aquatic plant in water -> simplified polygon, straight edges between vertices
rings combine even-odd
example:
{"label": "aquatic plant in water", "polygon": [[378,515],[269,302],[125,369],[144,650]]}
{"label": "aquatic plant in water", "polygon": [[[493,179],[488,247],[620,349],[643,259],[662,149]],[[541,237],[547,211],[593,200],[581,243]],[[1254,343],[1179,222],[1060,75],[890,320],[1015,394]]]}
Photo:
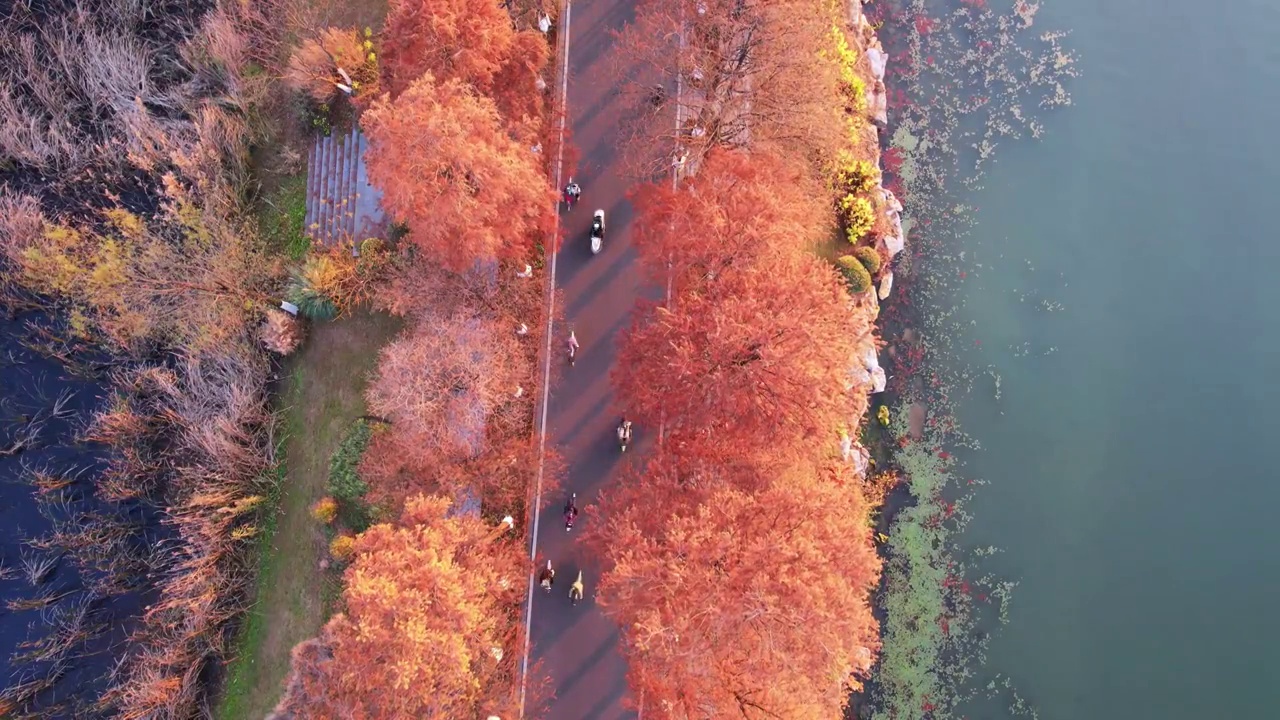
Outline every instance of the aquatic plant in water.
{"label": "aquatic plant in water", "polygon": [[[959,357],[972,329],[957,320],[957,293],[968,272],[961,243],[975,226],[975,209],[958,198],[977,190],[998,145],[1011,140],[1042,137],[1044,129],[1035,112],[1071,104],[1064,83],[1076,75],[1074,54],[1062,47],[1065,32],[1032,32],[1039,3],[988,0],[900,0],[875,3],[866,10],[889,54],[888,96],[893,130],[882,159],[886,185],[903,204],[903,227],[910,235],[907,251],[896,259],[897,295],[882,311],[881,323],[904,337],[893,343],[895,370],[890,389],[900,400],[891,411],[890,436],[897,441],[892,460],[905,478],[913,502],[895,514],[888,535],[881,606],[885,614],[882,656],[875,672],[869,716],[881,720],[935,720],[956,716],[961,703],[982,693],[974,676],[985,658],[987,629],[1007,621],[1013,583],[980,571],[975,563],[997,551],[993,547],[965,552],[955,537],[968,521],[965,502],[982,480],[958,480],[955,452],[981,448],[956,425],[952,399],[973,388],[976,377],[991,376],[999,393],[999,374],[989,367],[966,368]],[[1031,705],[1016,692],[1009,677],[999,676],[984,688],[987,698],[1005,695],[1012,715],[1036,715]]]}

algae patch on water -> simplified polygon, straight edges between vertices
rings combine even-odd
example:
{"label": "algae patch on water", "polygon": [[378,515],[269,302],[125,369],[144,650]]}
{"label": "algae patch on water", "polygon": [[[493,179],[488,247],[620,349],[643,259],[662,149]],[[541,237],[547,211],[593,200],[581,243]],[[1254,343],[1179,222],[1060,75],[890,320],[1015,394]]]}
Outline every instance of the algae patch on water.
{"label": "algae patch on water", "polygon": [[[1064,47],[1065,31],[1030,32],[1041,3],[1004,2],[999,10],[986,0],[933,1],[903,0],[868,5],[868,18],[882,24],[881,37],[889,54],[891,134],[886,152],[886,185],[903,202],[904,229],[912,240],[895,269],[906,292],[885,306],[880,319],[900,336],[889,340],[896,367],[890,390],[897,398],[888,432],[896,442],[891,461],[905,478],[912,499],[893,519],[888,535],[881,607],[885,614],[883,653],[875,673],[869,705],[858,713],[881,720],[936,720],[959,717],[966,699],[1004,696],[1010,714],[1035,716],[1034,707],[1019,695],[1008,676],[979,680],[990,631],[1007,621],[1013,582],[983,571],[977,563],[999,550],[963,551],[956,539],[970,518],[965,504],[983,480],[959,478],[961,463],[953,453],[980,450],[980,444],[959,430],[953,400],[973,388],[975,379],[994,376],[999,394],[999,374],[993,366],[969,367],[961,358],[976,342],[972,328],[958,320],[959,291],[967,274],[980,267],[965,253],[963,243],[976,224],[976,211],[969,199],[999,149],[1015,139],[1041,137],[1045,128],[1034,112],[1070,105],[1066,82],[1076,76],[1075,54]],[[909,424],[915,409],[920,427]]]}

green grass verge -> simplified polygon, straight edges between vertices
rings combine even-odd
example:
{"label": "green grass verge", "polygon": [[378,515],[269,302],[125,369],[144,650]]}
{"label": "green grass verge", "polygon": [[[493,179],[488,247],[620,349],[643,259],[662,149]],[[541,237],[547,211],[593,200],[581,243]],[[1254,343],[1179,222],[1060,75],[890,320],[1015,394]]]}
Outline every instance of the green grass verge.
{"label": "green grass verge", "polygon": [[[255,680],[255,669],[253,660],[264,639],[267,619],[260,606],[255,605],[245,616],[236,641],[236,660],[228,665],[222,689],[222,702],[218,705],[215,715],[219,720],[228,720],[248,717],[247,703],[249,691]],[[284,453],[287,439],[299,431],[296,413],[286,411],[276,452],[277,463],[271,471],[272,478],[271,491],[268,497],[255,554],[260,560],[254,596],[258,599],[264,595],[264,588],[271,586],[278,574],[278,570],[284,558],[271,551],[278,528],[278,513],[285,476],[286,460]],[[292,387],[298,387],[296,371]]]}
{"label": "green grass verge", "polygon": [[284,418],[283,461],[278,465],[279,481],[268,518],[264,519],[254,606],[247,615],[236,640],[234,658],[227,666],[223,691],[213,713],[218,720],[262,720],[275,706],[290,665],[290,652],[297,643],[315,636],[332,611],[339,594],[339,577],[333,569],[324,572],[319,566],[327,556],[326,530],[310,516],[310,506],[327,493],[331,461],[356,419],[365,412],[363,395],[368,376],[376,362],[378,349],[399,331],[402,322],[383,314],[362,312],[314,327],[311,337],[290,366],[289,382],[280,403]]}
{"label": "green grass verge", "polygon": [[263,197],[258,214],[259,227],[269,248],[286,255],[293,260],[298,261],[304,258],[310,247],[310,240],[304,233],[306,206],[306,172],[282,178],[274,191]]}
{"label": "green grass verge", "polygon": [[358,468],[372,437],[372,429],[365,420],[358,419],[351,426],[331,458],[328,487],[329,494],[338,502],[338,522],[344,527],[356,533],[364,532],[374,520],[372,509],[365,503],[364,498],[369,489],[367,485],[358,475]]}

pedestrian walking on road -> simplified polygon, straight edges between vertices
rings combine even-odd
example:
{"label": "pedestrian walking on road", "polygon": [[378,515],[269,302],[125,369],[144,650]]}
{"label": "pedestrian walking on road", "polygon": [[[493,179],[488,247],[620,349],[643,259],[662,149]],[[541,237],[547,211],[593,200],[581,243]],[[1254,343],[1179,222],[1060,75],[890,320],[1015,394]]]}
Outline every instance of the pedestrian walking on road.
{"label": "pedestrian walking on road", "polygon": [[625,452],[631,440],[632,428],[632,423],[623,416],[616,430],[619,443],[621,447],[621,451]]}
{"label": "pedestrian walking on road", "polygon": [[583,572],[580,570],[575,581],[571,586],[569,593],[569,597],[573,606],[575,606],[583,597],[584,593]]}
{"label": "pedestrian walking on road", "polygon": [[568,360],[570,365],[573,366],[576,358],[576,353],[579,347],[579,344],[575,332],[571,330],[568,342]]}
{"label": "pedestrian walking on road", "polygon": [[546,566],[540,571],[538,579],[540,584],[544,590],[549,593],[554,580],[555,573],[550,560],[548,560]]}

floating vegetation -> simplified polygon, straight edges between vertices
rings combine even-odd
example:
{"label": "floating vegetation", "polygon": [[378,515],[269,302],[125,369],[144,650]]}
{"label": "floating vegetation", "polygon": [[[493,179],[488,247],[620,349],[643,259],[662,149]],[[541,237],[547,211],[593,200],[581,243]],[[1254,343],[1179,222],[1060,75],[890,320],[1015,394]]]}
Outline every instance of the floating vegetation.
{"label": "floating vegetation", "polygon": [[44,585],[35,594],[24,597],[10,599],[5,605],[10,612],[20,612],[26,610],[45,610],[52,607],[60,600],[72,594],[75,590],[67,589],[55,590],[52,586]]}
{"label": "floating vegetation", "polygon": [[94,478],[101,468],[96,446],[80,442],[88,413],[97,403],[102,387],[40,355],[25,339],[42,334],[49,319],[37,312],[0,316],[0,481],[0,509],[10,531],[0,542],[0,664],[6,668],[5,685],[0,691],[0,714],[7,719],[104,717],[93,705],[105,688],[111,659],[127,636],[129,621],[141,611],[141,592],[152,571],[145,536],[160,537],[163,531],[155,527],[154,511],[137,502],[115,507],[96,498]]}
{"label": "floating vegetation", "polygon": [[22,553],[22,567],[24,576],[32,587],[38,587],[48,580],[60,561],[60,556],[34,550],[29,552],[25,548]]}
{"label": "floating vegetation", "polygon": [[[883,309],[881,319],[895,366],[889,389],[897,399],[887,431],[894,445],[892,463],[902,474],[912,500],[894,516],[888,533],[881,605],[885,615],[882,652],[867,704],[857,714],[878,720],[939,720],[958,717],[963,702],[980,697],[983,689],[977,677],[992,630],[1008,621],[1014,582],[981,571],[978,562],[999,552],[994,546],[964,551],[955,538],[971,519],[965,505],[983,480],[962,478],[956,453],[981,449],[957,425],[953,401],[986,377],[999,402],[1002,381],[994,366],[969,367],[962,359],[966,351],[982,345],[972,326],[959,321],[959,291],[971,270],[984,268],[966,255],[962,243],[975,226],[977,208],[964,200],[978,190],[997,149],[1021,138],[1040,138],[1046,131],[1037,114],[1072,103],[1065,83],[1076,75],[1075,54],[1064,47],[1065,32],[1032,30],[1040,4],[1018,0],[880,0],[865,9],[889,55],[888,94],[892,132],[882,158],[886,185],[903,204],[903,227],[911,236],[894,270],[903,287]],[[985,690],[1008,700],[1010,715],[1036,717],[1034,708],[1014,690],[1008,677],[999,676]],[[1035,297],[1041,310],[1057,312],[1061,304]]]}

